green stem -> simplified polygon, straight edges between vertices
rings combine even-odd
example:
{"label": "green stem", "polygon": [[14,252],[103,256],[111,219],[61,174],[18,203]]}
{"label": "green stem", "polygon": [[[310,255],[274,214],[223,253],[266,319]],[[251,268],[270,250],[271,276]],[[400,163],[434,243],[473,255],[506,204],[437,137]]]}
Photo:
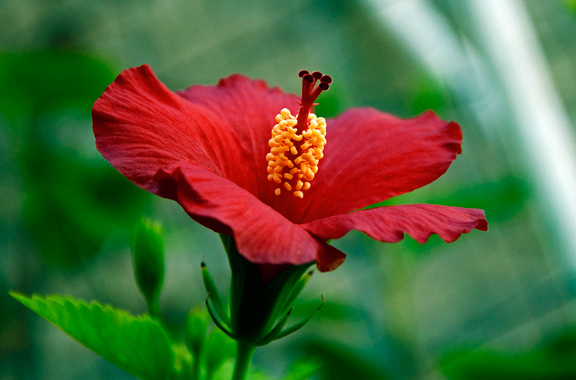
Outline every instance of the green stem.
{"label": "green stem", "polygon": [[200,377],[201,371],[201,361],[200,352],[195,352],[194,354],[193,352],[193,357],[191,377],[192,380],[199,380],[202,378]]}
{"label": "green stem", "polygon": [[151,317],[155,319],[160,320],[161,315],[160,317],[159,297],[157,296],[153,296],[152,298],[148,299],[147,300],[148,312]]}
{"label": "green stem", "polygon": [[242,342],[238,341],[237,352],[237,356],[233,376],[232,380],[242,380],[246,379],[251,360],[256,347],[246,344]]}

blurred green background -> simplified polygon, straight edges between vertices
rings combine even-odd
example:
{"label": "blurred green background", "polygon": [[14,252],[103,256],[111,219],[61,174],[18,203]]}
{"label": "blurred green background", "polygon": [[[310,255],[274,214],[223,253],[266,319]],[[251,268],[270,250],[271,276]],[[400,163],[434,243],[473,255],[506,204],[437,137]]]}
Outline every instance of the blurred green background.
{"label": "blurred green background", "polygon": [[463,152],[445,176],[431,185],[386,203],[434,203],[486,209],[490,232],[475,231],[450,245],[433,236],[424,246],[409,239],[394,245],[375,242],[358,232],[332,243],[349,254],[346,264],[333,273],[315,275],[301,297],[301,311],[316,307],[322,293],[327,300],[323,309],[300,333],[256,351],[253,364],[275,378],[280,378],[289,362],[309,356],[324,364],[316,379],[576,379],[576,170],[574,130],[576,117],[576,1],[551,0],[309,0],[277,1],[187,0],[0,0],[0,375],[0,379],[133,379],[78,344],[7,296],[7,290],[45,294],[57,293],[110,303],[140,314],[147,308],[133,281],[129,248],[132,227],[143,214],[163,222],[167,255],[166,283],[161,302],[167,321],[181,325],[189,309],[205,302],[199,267],[203,257],[224,290],[229,276],[225,255],[217,236],[191,221],[176,203],[153,197],[118,174],[95,149],[90,116],[91,104],[122,69],[147,63],[173,91],[196,83],[211,84],[236,71],[298,93],[300,68],[331,74],[335,82],[316,110],[320,116],[331,117],[349,107],[370,106],[407,118],[429,109],[460,123],[464,132]]}

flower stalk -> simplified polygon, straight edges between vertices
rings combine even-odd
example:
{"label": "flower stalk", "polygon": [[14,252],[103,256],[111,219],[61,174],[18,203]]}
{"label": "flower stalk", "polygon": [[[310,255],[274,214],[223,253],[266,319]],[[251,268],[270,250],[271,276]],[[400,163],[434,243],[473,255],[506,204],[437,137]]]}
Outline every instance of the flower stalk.
{"label": "flower stalk", "polygon": [[232,380],[242,380],[246,379],[251,361],[256,347],[239,341],[237,344],[237,356],[234,369]]}

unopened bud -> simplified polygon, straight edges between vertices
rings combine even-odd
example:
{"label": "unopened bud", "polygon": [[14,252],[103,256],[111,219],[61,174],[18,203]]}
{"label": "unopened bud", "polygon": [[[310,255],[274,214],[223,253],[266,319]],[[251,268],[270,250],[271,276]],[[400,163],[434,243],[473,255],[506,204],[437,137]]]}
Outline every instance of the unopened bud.
{"label": "unopened bud", "polygon": [[209,321],[209,317],[206,311],[200,308],[194,308],[189,314],[186,321],[185,338],[185,342],[188,348],[193,354],[194,359],[198,359],[206,341],[207,328]]}
{"label": "unopened bud", "polygon": [[139,289],[144,296],[147,302],[150,315],[155,317],[159,316],[159,295],[162,287],[164,276],[164,254],[162,234],[160,224],[143,218],[136,226],[134,231],[132,243],[133,263],[135,276]]}

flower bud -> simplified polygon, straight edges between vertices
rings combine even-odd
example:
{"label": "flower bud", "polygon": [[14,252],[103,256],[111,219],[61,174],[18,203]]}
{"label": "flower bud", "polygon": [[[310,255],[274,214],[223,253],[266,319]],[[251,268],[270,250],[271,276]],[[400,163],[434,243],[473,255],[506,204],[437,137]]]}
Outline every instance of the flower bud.
{"label": "flower bud", "polygon": [[162,234],[160,224],[147,219],[142,219],[136,226],[133,234],[132,247],[134,272],[137,284],[141,292],[144,296],[148,305],[149,314],[154,317],[159,316],[159,296],[163,282],[164,276],[164,254]]}
{"label": "flower bud", "polygon": [[194,308],[189,314],[186,321],[185,340],[186,345],[192,354],[195,360],[199,359],[202,350],[206,341],[207,328],[209,321],[209,317],[205,310],[198,308]]}

